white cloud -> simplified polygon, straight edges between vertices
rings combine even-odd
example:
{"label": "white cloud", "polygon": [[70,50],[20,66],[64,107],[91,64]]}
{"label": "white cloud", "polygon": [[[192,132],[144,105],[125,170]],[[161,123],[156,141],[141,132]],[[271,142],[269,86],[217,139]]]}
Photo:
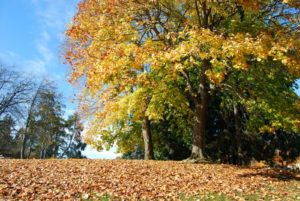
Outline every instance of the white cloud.
{"label": "white cloud", "polygon": [[0,52],[0,59],[3,60],[7,61],[7,60],[9,61],[14,59],[19,56],[18,55],[18,54],[15,53],[15,52],[8,50],[4,52]]}
{"label": "white cloud", "polygon": [[38,45],[37,43],[37,48],[39,53],[39,55],[40,53],[44,60],[44,61],[48,63],[49,62],[54,58],[52,57],[54,57],[52,52],[47,46],[47,45],[39,43]]}
{"label": "white cloud", "polygon": [[78,0],[55,0],[57,1],[49,0],[32,0],[33,5],[36,7],[37,13],[41,18],[42,23],[47,27],[53,29],[57,30],[62,31],[67,23],[69,23],[70,19],[74,15],[77,3],[80,1]]}
{"label": "white cloud", "polygon": [[17,54],[13,52],[8,50],[7,53],[11,58],[14,58],[18,56]]}
{"label": "white cloud", "polygon": [[46,43],[50,40],[50,36],[47,31],[43,31],[41,34],[42,38],[42,41],[46,42]]}
{"label": "white cloud", "polygon": [[46,30],[43,30],[41,33],[40,37],[37,41],[36,39],[36,46],[39,54],[42,56],[43,60],[46,64],[50,63],[50,61],[54,58],[54,54],[53,53],[48,47],[48,43],[51,38],[49,34]]}
{"label": "white cloud", "polygon": [[61,74],[53,72],[49,72],[49,67],[47,67],[47,59],[38,59],[40,58],[33,60],[26,60],[22,62],[23,63],[18,65],[25,74],[26,75],[32,78],[34,78],[40,80],[44,78],[48,79],[48,80],[57,82],[58,81],[62,81],[65,79],[63,74]]}
{"label": "white cloud", "polygon": [[47,75],[47,72],[46,65],[45,61],[41,60],[42,59],[38,59],[36,60],[28,60],[24,61],[24,64],[23,69],[28,75],[32,75],[40,77],[43,77]]}
{"label": "white cloud", "polygon": [[54,80],[59,81],[65,81],[65,75],[63,74],[53,73],[52,76]]}

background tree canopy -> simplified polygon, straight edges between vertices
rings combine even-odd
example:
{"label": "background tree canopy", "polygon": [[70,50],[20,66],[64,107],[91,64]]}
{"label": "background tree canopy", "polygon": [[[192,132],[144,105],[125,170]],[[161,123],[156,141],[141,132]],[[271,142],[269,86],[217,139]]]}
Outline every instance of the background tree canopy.
{"label": "background tree canopy", "polygon": [[82,158],[81,151],[85,150],[86,144],[82,142],[80,133],[84,130],[79,118],[78,114],[71,114],[68,119],[64,119],[64,106],[62,102],[61,95],[57,93],[54,83],[44,80],[38,84],[29,77],[24,76],[1,63],[0,74],[0,154],[6,157],[21,158]]}

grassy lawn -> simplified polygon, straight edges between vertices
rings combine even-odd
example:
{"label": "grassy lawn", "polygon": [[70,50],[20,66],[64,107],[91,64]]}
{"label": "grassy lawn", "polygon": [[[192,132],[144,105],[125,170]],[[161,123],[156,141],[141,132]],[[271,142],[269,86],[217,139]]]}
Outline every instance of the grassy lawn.
{"label": "grassy lawn", "polygon": [[0,159],[0,199],[23,200],[43,200],[47,199],[70,200],[225,200],[300,200],[300,182],[299,171],[293,171],[259,168],[244,168],[235,166],[218,164],[187,164],[182,162],[166,161],[109,160],[68,159],[28,160]]}

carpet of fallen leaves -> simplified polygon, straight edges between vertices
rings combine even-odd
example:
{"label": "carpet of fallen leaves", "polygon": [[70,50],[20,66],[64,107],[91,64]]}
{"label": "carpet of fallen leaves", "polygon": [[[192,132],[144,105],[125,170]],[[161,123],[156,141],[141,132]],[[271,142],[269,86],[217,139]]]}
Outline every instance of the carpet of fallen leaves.
{"label": "carpet of fallen leaves", "polygon": [[243,168],[229,165],[213,164],[188,164],[181,162],[167,161],[169,162],[157,161],[117,160],[64,159],[53,159],[39,160],[33,159],[27,160],[5,159],[0,159],[0,199],[9,200],[44,200],[48,199],[55,200],[101,200],[103,196],[110,195],[109,199],[122,200],[193,200],[205,198],[210,194],[212,199],[217,195],[225,196],[229,200],[265,199],[274,200],[299,200],[300,188],[300,184],[299,171],[288,171],[259,168]]}

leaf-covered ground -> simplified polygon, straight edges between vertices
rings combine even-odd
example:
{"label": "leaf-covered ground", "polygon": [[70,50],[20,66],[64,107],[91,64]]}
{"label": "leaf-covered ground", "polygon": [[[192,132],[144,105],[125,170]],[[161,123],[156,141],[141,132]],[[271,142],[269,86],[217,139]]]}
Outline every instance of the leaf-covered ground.
{"label": "leaf-covered ground", "polygon": [[59,200],[171,200],[272,200],[300,200],[300,181],[299,172],[256,168],[242,168],[230,165],[210,164],[188,164],[181,162],[177,162],[117,160],[60,159],[38,160],[26,160],[0,159],[0,199],[11,200],[44,200],[48,199]]}

